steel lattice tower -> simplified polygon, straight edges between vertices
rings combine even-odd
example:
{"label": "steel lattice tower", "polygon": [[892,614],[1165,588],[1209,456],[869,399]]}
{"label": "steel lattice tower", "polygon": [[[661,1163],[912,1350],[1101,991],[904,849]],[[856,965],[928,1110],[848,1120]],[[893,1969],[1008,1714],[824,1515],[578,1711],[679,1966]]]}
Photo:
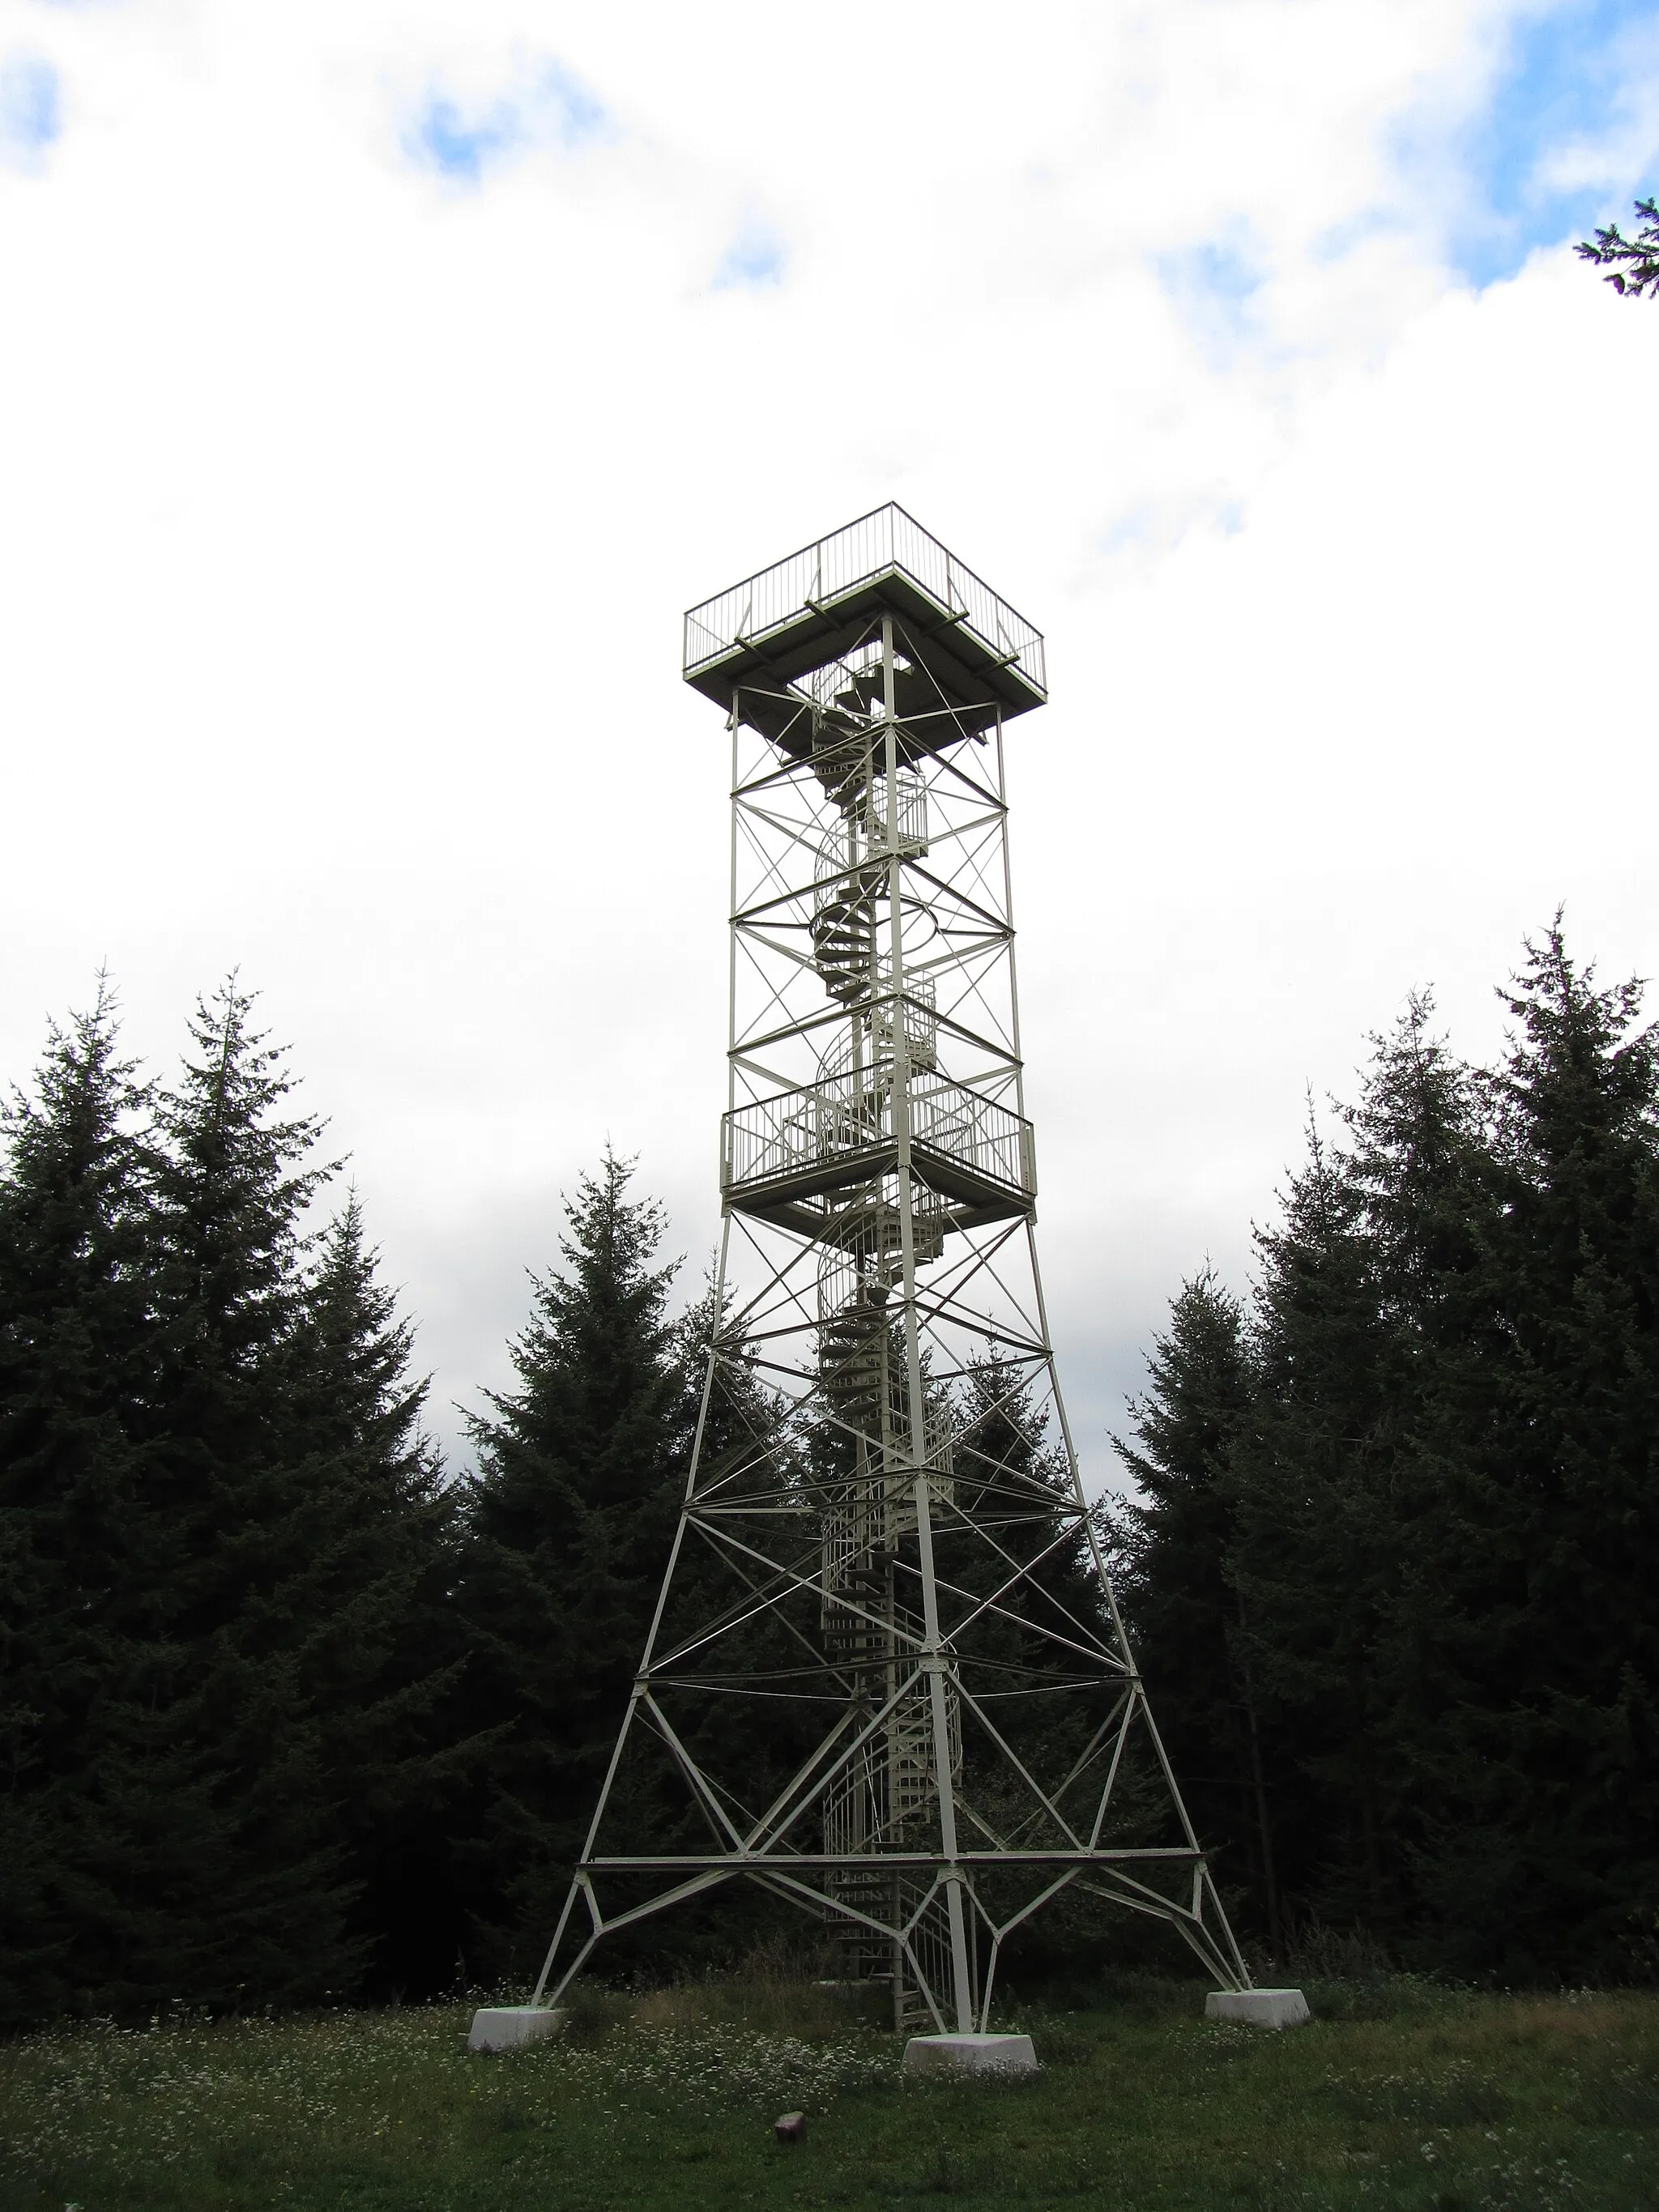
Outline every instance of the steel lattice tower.
{"label": "steel lattice tower", "polygon": [[[1073,1886],[1171,1924],[1227,1990],[1250,1984],[1150,1713],[1099,1552],[1058,1389],[1036,1262],[1034,1133],[1024,1111],[1004,785],[1004,724],[1046,701],[1042,638],[897,506],[888,505],[687,614],[685,679],[728,713],[732,749],[730,1094],[720,1158],[724,1217],[714,1331],[692,1469],[656,1615],[586,1844],[532,2001],[555,2000],[605,1935],[743,1876],[827,1921],[850,1975],[890,1978],[897,2025],[969,2032],[988,2023],[1000,1948],[1012,1930]],[[653,1834],[676,1837],[671,1850],[636,1849],[647,1805]]]}

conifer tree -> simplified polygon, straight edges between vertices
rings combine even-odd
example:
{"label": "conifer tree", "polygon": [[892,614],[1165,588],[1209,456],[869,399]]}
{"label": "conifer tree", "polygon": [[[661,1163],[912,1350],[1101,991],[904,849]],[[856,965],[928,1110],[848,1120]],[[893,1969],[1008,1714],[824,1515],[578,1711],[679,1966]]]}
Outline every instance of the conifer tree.
{"label": "conifer tree", "polygon": [[1422,1921],[1420,1870],[1425,1824],[1439,1796],[1438,1779],[1425,1763],[1425,1750],[1451,1691],[1451,1661],[1459,1634],[1450,1584],[1472,1536],[1459,1507],[1460,1469],[1487,1419],[1500,1322],[1486,1266],[1503,1212],[1483,1080],[1431,1030],[1432,1000],[1418,994],[1393,1034],[1373,1039],[1374,1055],[1358,1103],[1343,1114],[1350,1138],[1343,1170],[1360,1198],[1370,1294],[1375,1308],[1375,1424],[1358,1454],[1332,1569],[1346,1576],[1341,1591],[1364,1622],[1369,1749],[1373,1777],[1363,1790],[1351,1774],[1346,1795],[1360,1809],[1369,1861],[1365,1881],[1326,1881],[1322,1902],[1334,1916],[1361,1917],[1398,1946]]}
{"label": "conifer tree", "polygon": [[119,1051],[114,998],[102,980],[93,1011],[51,1032],[33,1097],[18,1095],[4,1116],[8,1157],[0,1184],[0,2022],[21,2023],[70,2006],[136,1931],[133,1906],[107,1875],[129,1839],[109,1796],[108,1757],[131,1726],[143,1672],[131,1594],[149,1571],[141,1510],[144,1459],[132,1436],[131,1412],[144,1387],[149,1325],[143,1120],[147,1097]]}
{"label": "conifer tree", "polygon": [[1422,1873],[1435,1956],[1515,1975],[1626,1972],[1659,1917],[1659,1042],[1641,1025],[1638,985],[1602,990],[1568,957],[1559,916],[1506,996],[1518,1028],[1491,1088],[1500,1183],[1483,1284],[1495,1318],[1478,1398],[1467,1390],[1442,1407],[1441,1448],[1463,1535],[1449,1577],[1456,1633],[1445,1656],[1451,1691],[1427,1738],[1435,1806]]}
{"label": "conifer tree", "polygon": [[[1359,1097],[1333,1143],[1316,1130],[1275,1225],[1258,1236],[1259,1275],[1237,1370],[1228,1367],[1229,1317],[1186,1291],[1158,1353],[1132,1462],[1144,1490],[1128,1523],[1127,1589],[1148,1678],[1208,1661],[1197,1702],[1245,1686],[1259,1716],[1285,1913],[1363,1927],[1421,1964],[1516,1978],[1647,1969],[1659,1920],[1659,1620],[1650,1595],[1659,1575],[1659,1039],[1641,1026],[1637,987],[1603,992],[1569,959],[1558,919],[1507,995],[1518,1027],[1505,1063],[1490,1076],[1468,1069],[1431,1033],[1426,998],[1376,1048]],[[1218,1636],[1227,1589],[1244,1609]],[[1217,1395],[1231,1407],[1228,1424],[1209,1419]],[[1233,1378],[1224,1394],[1208,1378],[1218,1364]]]}
{"label": "conifer tree", "polygon": [[1358,1105],[1343,1115],[1348,1141],[1334,1146],[1310,1128],[1309,1164],[1289,1191],[1282,1225],[1257,1236],[1261,1263],[1253,1325],[1255,1401],[1232,1459],[1238,1528],[1231,1575],[1243,1602],[1238,1644],[1261,1705],[1264,1729],[1294,1747],[1291,1758],[1277,1759],[1282,1878],[1305,1906],[1396,1941],[1412,1921],[1422,1804],[1415,1764],[1426,1714],[1443,1692],[1434,1653],[1444,1639],[1443,1557],[1458,1540],[1447,1519],[1441,1475],[1425,1441],[1432,1407],[1476,1364],[1482,1311],[1475,1281],[1492,1202],[1476,1085],[1431,1030],[1431,1004],[1418,997],[1392,1035],[1377,1038]]}
{"label": "conifer tree", "polygon": [[487,1395],[489,1410],[471,1419],[480,1463],[468,1497],[459,1601],[469,1653],[467,1708],[476,1729],[501,1730],[488,1754],[473,1850],[481,1945],[477,1963],[504,1966],[522,1932],[550,1929],[601,1785],[667,1559],[687,1468],[696,1408],[666,1309],[677,1264],[658,1265],[665,1218],[656,1202],[628,1197],[634,1164],[607,1152],[598,1177],[583,1176],[568,1205],[562,1272],[535,1279],[532,1317],[512,1349],[519,1388]]}
{"label": "conifer tree", "polygon": [[1634,203],[1638,225],[1632,238],[1625,239],[1616,224],[1596,228],[1591,240],[1579,241],[1575,249],[1578,256],[1607,269],[1605,279],[1620,295],[1629,298],[1659,297],[1659,201],[1651,196]]}
{"label": "conifer tree", "polygon": [[453,1878],[439,1830],[463,1780],[469,1753],[444,1731],[463,1657],[448,1600],[457,1567],[456,1501],[422,1422],[428,1383],[410,1374],[413,1330],[380,1276],[355,1188],[322,1238],[307,1275],[291,1352],[291,1549],[273,1595],[289,1617],[296,1680],[318,1733],[319,1778],[333,1808],[354,1891],[351,1925],[357,1938],[374,1946],[371,1961],[378,1983],[429,1990],[453,1969],[458,1924]]}
{"label": "conifer tree", "polygon": [[[1308,1162],[1285,1192],[1279,1224],[1257,1234],[1260,1269],[1251,1336],[1255,1387],[1251,1414],[1234,1441],[1229,1480],[1235,1519],[1229,1576],[1241,1603],[1234,1625],[1240,1667],[1248,1666],[1267,1770],[1272,1778],[1276,1878],[1291,1896],[1374,1920],[1384,1907],[1385,1865],[1378,1825],[1371,1668],[1374,1664],[1375,1468],[1388,1448],[1390,1407],[1380,1386],[1384,1335],[1373,1295],[1362,1195],[1342,1156],[1310,1118]],[[1274,1753],[1285,1738],[1296,1747],[1291,1770]]]}
{"label": "conifer tree", "polygon": [[283,1112],[291,1082],[234,981],[198,1009],[182,1081],[159,1097],[142,1165],[142,1317],[121,1422],[139,1474],[131,1491],[133,1543],[103,1594],[123,1639],[106,1671],[74,1958],[85,2002],[119,2013],[174,1997],[216,2004],[307,1999],[352,1988],[378,1934],[366,1899],[398,1814],[432,1765],[416,1732],[434,1692],[431,1628],[442,1595],[445,1506],[434,1459],[417,1431],[422,1389],[406,1378],[410,1338],[374,1279],[355,1202],[314,1253],[303,1218],[329,1170],[313,1163],[316,1121]]}
{"label": "conifer tree", "polygon": [[221,2004],[345,1994],[372,1952],[386,1979],[432,1981],[436,1961],[418,1955],[430,1922],[432,1814],[457,1759],[437,1707],[454,1665],[442,1647],[453,1563],[453,1508],[419,1424],[425,1386],[410,1377],[410,1334],[376,1275],[355,1196],[319,1240],[304,1218],[326,1171],[312,1162],[316,1124],[283,1112],[289,1081],[234,982],[198,1011],[183,1080],[158,1098],[119,1055],[112,997],[50,1037],[36,1086],[7,1113],[0,1193],[0,2020],[21,2021],[63,2009],[129,2014],[173,1999]]}
{"label": "conifer tree", "polygon": [[157,1716],[130,1789],[167,1809],[171,1833],[186,1802],[194,1815],[158,1873],[166,1944],[128,1959],[132,1999],[157,1984],[179,1996],[220,2004],[246,1996],[289,2002],[350,1985],[363,1954],[348,1930],[349,1881],[298,1650],[312,1622],[291,1610],[315,1509],[295,1471],[305,1443],[295,1408],[306,1291],[303,1215],[330,1171],[310,1158],[319,1131],[314,1117],[284,1115],[292,1085],[278,1051],[252,1027],[252,1000],[232,979],[197,1008],[180,1082],[156,1097],[154,1225],[156,1320],[145,1424],[148,1509],[157,1563],[149,1598],[157,1671],[149,1693]]}
{"label": "conifer tree", "polygon": [[1217,1853],[1220,1879],[1249,1881],[1257,1923],[1276,1952],[1282,1935],[1262,1716],[1244,1643],[1243,1603],[1233,1573],[1237,1534],[1232,1452],[1252,1404],[1253,1378],[1243,1307],[1207,1265],[1172,1301],[1168,1332],[1154,1340],[1146,1395],[1131,1403],[1133,1441],[1113,1440],[1138,1489],[1113,1517],[1121,1600],[1126,1609],[1138,1663],[1199,1836]]}

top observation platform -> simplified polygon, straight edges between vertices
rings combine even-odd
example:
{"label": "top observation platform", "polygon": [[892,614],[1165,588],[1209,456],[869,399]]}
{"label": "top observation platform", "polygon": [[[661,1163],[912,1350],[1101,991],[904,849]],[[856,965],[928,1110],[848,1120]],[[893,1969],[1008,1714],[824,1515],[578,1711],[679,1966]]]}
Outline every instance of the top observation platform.
{"label": "top observation platform", "polygon": [[902,629],[902,648],[915,673],[897,711],[947,712],[963,735],[1047,702],[1046,665],[1042,636],[897,504],[891,501],[688,611],[684,618],[684,679],[727,710],[741,686],[740,716],[793,751],[801,708],[811,702],[829,704],[814,677],[857,652],[881,614],[892,613]]}

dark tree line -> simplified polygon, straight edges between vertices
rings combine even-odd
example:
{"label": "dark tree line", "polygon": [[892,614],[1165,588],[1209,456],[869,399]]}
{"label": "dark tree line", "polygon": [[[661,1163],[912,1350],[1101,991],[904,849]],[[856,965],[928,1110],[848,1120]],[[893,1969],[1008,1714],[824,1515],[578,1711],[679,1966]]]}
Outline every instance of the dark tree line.
{"label": "dark tree line", "polygon": [[231,985],[198,1008],[183,1071],[171,1089],[143,1085],[120,1053],[110,999],[51,1037],[33,1093],[13,1103],[0,1218],[0,2013],[15,2021],[66,2008],[130,2012],[161,2000],[289,2002],[356,1980],[372,1948],[399,1843],[435,1772],[426,1727],[447,1680],[419,1626],[443,1582],[455,1510],[420,1427],[422,1389],[408,1379],[409,1340],[376,1276],[353,1199],[317,1237],[301,1224],[329,1170],[311,1162],[318,1129],[289,1112],[280,1060],[249,1026],[250,1002]]}
{"label": "dark tree line", "polygon": [[[357,1206],[234,982],[198,1007],[177,1079],[148,1083],[123,1054],[111,999],[50,1036],[35,1079],[8,1109],[0,1179],[0,2024],[74,2013],[140,2016],[170,2001],[227,2008],[439,1988],[532,1972],[592,1810],[665,1562],[696,1427],[709,1303],[675,1317],[663,1217],[612,1157],[568,1200],[567,1235],[513,1349],[514,1379],[472,1419],[473,1471],[447,1473],[422,1428],[426,1389]],[[1659,1059],[1631,988],[1600,991],[1550,934],[1513,990],[1514,1046],[1496,1070],[1465,1067],[1432,1033],[1426,1004],[1377,1045],[1358,1103],[1308,1146],[1244,1305],[1204,1273],[1177,1297],[1127,1452],[1139,1492],[1115,1531],[1127,1607],[1159,1720],[1247,1928],[1280,1950],[1312,1918],[1364,1929],[1402,1958],[1506,1976],[1648,1971],[1659,1909],[1659,1594],[1652,1440],[1659,1425]],[[963,1383],[963,1486],[980,1461],[1052,1486],[1057,1462],[995,1357]],[[732,1931],[693,1916],[653,1925],[650,1944],[702,1958]],[[1055,1595],[1075,1608],[1099,1602],[1077,1545],[1044,1554]],[[686,1810],[646,1800],[628,1810],[639,1832],[672,1848]],[[756,1763],[791,1758],[757,1706]],[[769,1412],[733,1404],[718,1417],[759,1435]]]}
{"label": "dark tree line", "polygon": [[289,1107],[290,1079],[234,981],[198,1008],[183,1070],[172,1086],[145,1083],[122,1054],[111,997],[51,1036],[33,1085],[8,1109],[0,1197],[0,2023],[88,2012],[128,2016],[162,2004],[283,2005],[380,1989],[440,1987],[459,1971],[504,1971],[515,1929],[543,1917],[552,1867],[567,1863],[637,1649],[642,1592],[656,1576],[690,1441],[686,1356],[663,1316],[672,1270],[653,1267],[660,1217],[626,1197],[627,1168],[613,1161],[577,1193],[563,1275],[543,1284],[516,1356],[522,1388],[476,1422],[478,1474],[450,1480],[422,1426],[426,1389],[349,1189],[319,1229],[337,1168],[319,1157],[319,1125]]}
{"label": "dark tree line", "polygon": [[1607,991],[1571,961],[1558,926],[1535,945],[1507,995],[1515,1028],[1498,1066],[1468,1067],[1434,1034],[1426,1000],[1375,1044],[1359,1097],[1328,1136],[1314,1127],[1275,1224],[1257,1233],[1257,1278],[1247,1304],[1202,1272],[1176,1297],[1124,1455],[1140,1488],[1116,1533],[1140,1664],[1204,1831],[1259,1938],[1279,1951],[1310,1919],[1352,1928],[1415,1963],[1514,1979],[1649,1972],[1659,1932],[1659,1060],[1634,984]]}

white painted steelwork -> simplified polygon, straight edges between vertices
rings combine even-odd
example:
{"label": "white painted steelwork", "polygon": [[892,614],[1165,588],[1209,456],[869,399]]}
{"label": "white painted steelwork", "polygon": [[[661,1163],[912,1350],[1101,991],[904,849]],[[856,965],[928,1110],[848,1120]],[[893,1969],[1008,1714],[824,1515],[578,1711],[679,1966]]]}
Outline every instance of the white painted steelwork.
{"label": "white painted steelwork", "polygon": [[[843,1973],[890,1980],[898,2027],[984,2033],[1005,1937],[1074,1885],[1170,1923],[1226,1989],[1250,1985],[1136,1674],[1080,1483],[1056,1379],[1036,1258],[1036,1146],[1024,1105],[1004,786],[1004,723],[1047,696],[1042,637],[898,508],[886,507],[709,601],[686,618],[686,678],[726,708],[732,750],[730,1093],[720,1154],[724,1224],[712,1345],[692,1468],[657,1613],[591,1831],[533,1999],[556,1998],[605,1936],[742,1876],[823,1917],[839,1941]],[[691,1817],[681,1847],[641,1853],[637,1812],[645,1797]],[[790,1764],[765,1771],[781,1729],[798,1736]],[[743,1715],[758,1708],[771,1723],[750,1738]]]}

